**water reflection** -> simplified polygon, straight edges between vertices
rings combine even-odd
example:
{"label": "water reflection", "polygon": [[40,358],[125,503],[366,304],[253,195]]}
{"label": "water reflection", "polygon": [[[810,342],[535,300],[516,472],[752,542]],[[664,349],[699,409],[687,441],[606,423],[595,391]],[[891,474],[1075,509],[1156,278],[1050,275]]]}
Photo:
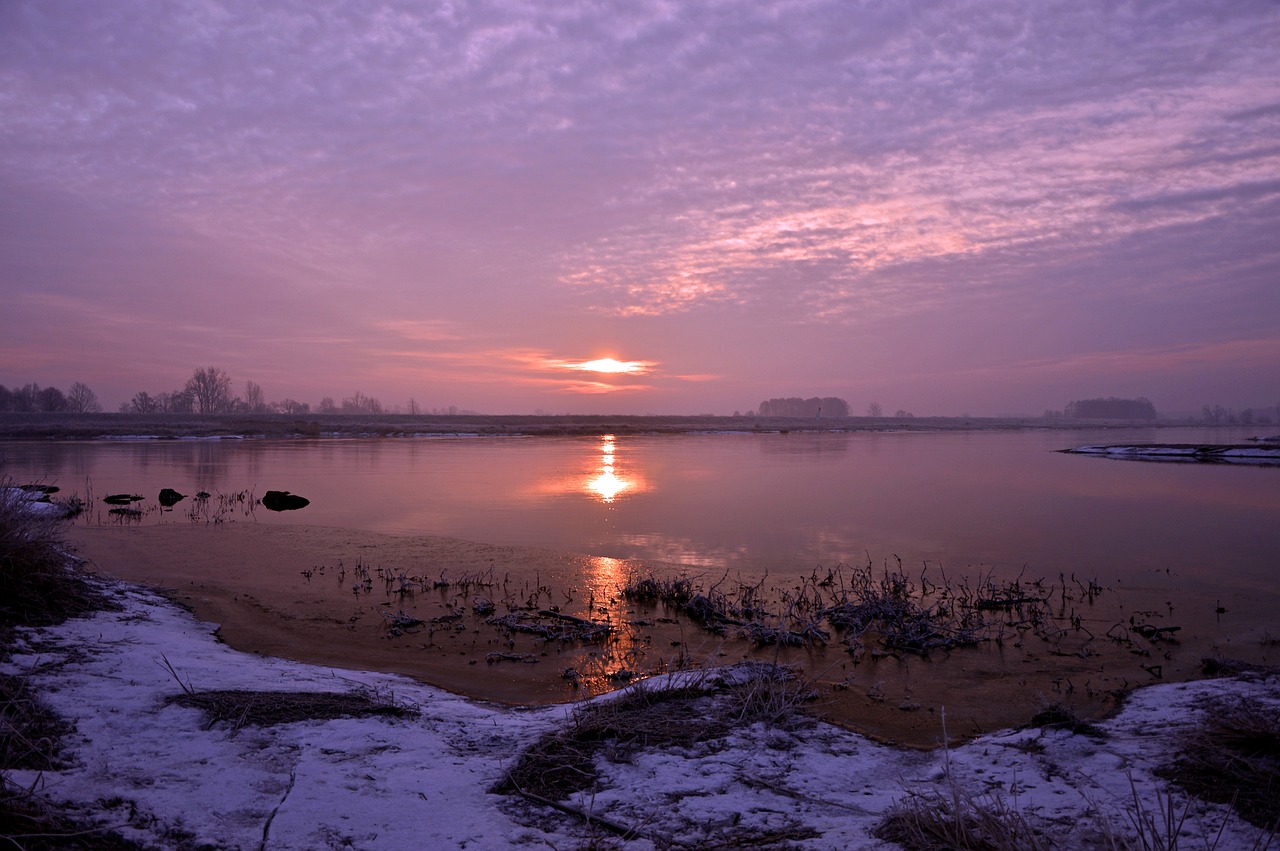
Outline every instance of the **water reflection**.
{"label": "water reflection", "polygon": [[602,556],[593,556],[588,559],[589,573],[585,578],[586,583],[592,594],[592,599],[599,601],[607,600],[613,595],[617,593],[617,589],[625,585],[628,579],[628,570],[627,563],[623,560]]}
{"label": "water reflection", "polygon": [[625,492],[635,492],[642,489],[643,480],[637,473],[631,472],[619,473],[616,460],[617,456],[617,443],[615,435],[607,434],[602,436],[599,451],[601,456],[598,471],[595,476],[587,481],[585,487],[587,494],[607,504],[612,503]]}

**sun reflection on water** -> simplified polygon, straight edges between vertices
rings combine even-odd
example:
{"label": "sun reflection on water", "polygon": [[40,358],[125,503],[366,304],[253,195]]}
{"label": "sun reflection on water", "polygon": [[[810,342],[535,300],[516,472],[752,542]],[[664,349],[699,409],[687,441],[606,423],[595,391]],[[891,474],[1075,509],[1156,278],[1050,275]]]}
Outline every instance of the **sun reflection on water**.
{"label": "sun reflection on water", "polygon": [[601,458],[599,472],[585,484],[588,493],[597,497],[605,503],[613,503],[623,492],[634,489],[635,482],[624,477],[617,472],[615,464],[616,452],[616,437],[611,434],[602,435],[600,447]]}

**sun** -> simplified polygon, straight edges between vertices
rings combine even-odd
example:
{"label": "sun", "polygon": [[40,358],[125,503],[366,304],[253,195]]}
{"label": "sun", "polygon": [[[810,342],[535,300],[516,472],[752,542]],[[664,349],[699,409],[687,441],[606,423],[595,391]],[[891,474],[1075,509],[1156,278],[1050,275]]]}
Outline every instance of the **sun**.
{"label": "sun", "polygon": [[644,374],[652,366],[648,362],[638,361],[620,361],[613,358],[603,358],[574,364],[572,368],[584,371],[612,374]]}

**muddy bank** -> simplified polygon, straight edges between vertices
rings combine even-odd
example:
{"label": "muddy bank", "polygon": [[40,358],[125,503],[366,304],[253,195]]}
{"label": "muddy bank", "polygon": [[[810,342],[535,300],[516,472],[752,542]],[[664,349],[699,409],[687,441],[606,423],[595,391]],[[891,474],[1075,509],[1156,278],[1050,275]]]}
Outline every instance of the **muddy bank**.
{"label": "muddy bank", "polygon": [[648,675],[690,666],[758,659],[799,665],[814,684],[813,709],[835,723],[896,743],[928,747],[940,742],[943,708],[952,738],[1024,724],[1048,704],[1061,702],[1092,718],[1109,712],[1128,690],[1152,682],[1195,678],[1213,647],[1145,610],[1137,620],[1119,597],[1101,590],[1090,601],[1058,588],[1065,618],[1050,623],[1003,626],[972,646],[937,646],[925,654],[866,645],[855,652],[839,632],[801,646],[760,645],[732,626],[712,632],[685,611],[656,601],[643,606],[623,598],[619,589],[634,575],[678,576],[682,568],[435,537],[401,537],[333,528],[228,523],[147,527],[75,526],[69,536],[80,553],[106,574],[160,588],[208,622],[219,623],[221,638],[237,649],[342,668],[402,673],[461,694],[507,704],[541,704],[572,701]]}

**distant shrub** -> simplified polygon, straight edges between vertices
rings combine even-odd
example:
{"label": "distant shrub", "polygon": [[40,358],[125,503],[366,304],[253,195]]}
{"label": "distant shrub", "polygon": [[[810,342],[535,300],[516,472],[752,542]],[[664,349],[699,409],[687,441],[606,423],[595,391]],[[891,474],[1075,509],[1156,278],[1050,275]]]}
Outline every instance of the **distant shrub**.
{"label": "distant shrub", "polygon": [[1073,418],[1123,419],[1132,420],[1153,420],[1157,418],[1156,409],[1151,401],[1143,397],[1128,399],[1109,397],[1074,401],[1067,404],[1063,412],[1066,417]]}

